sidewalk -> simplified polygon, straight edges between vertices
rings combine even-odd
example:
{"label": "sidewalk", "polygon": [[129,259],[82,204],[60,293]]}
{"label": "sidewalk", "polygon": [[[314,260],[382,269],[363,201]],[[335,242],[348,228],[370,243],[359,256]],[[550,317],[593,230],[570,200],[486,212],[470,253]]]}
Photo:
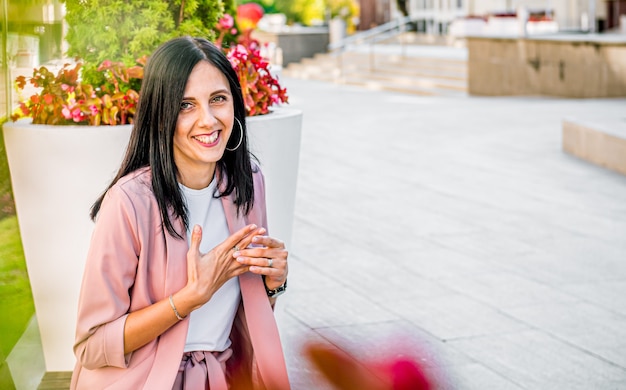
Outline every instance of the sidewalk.
{"label": "sidewalk", "polygon": [[445,378],[442,389],[626,389],[626,177],[590,164],[561,152],[561,120],[566,117],[606,117],[623,123],[626,99],[570,100],[547,98],[452,98],[420,97],[285,78],[292,106],[305,111],[288,294],[280,298],[278,315],[294,389],[324,389],[298,354],[306,340],[330,340],[368,359],[395,350],[390,343],[400,336],[405,346],[416,346],[415,352],[436,375]]}

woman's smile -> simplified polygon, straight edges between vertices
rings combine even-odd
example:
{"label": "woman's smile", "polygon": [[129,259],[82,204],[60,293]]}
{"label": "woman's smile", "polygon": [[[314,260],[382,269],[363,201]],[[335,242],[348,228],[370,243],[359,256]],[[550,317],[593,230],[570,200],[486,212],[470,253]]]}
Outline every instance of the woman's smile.
{"label": "woman's smile", "polygon": [[220,132],[219,130],[211,133],[207,135],[208,134],[204,134],[193,136],[192,137],[192,138],[199,142],[202,146],[208,147],[212,147],[218,144],[219,142],[219,138]]}

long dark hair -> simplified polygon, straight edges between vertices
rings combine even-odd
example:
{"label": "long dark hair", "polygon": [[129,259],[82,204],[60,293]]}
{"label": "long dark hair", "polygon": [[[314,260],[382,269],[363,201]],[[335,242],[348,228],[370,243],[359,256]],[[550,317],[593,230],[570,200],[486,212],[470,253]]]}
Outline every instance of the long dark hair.
{"label": "long dark hair", "polygon": [[[243,132],[241,145],[234,151],[225,150],[223,157],[217,163],[217,168],[220,172],[218,186],[221,190],[219,197],[227,196],[234,192],[234,197],[238,213],[248,214],[254,202],[254,194],[252,172],[245,120],[245,109],[240,85],[237,75],[221,50],[204,38],[179,37],[171,40],[161,45],[150,57],[145,68],[139,101],[129,142],[124,159],[116,176],[103,194],[96,200],[91,209],[91,218],[95,220],[107,191],[122,177],[142,167],[150,167],[152,172],[152,190],[158,203],[164,226],[172,236],[182,238],[181,232],[176,232],[170,219],[170,214],[182,220],[185,228],[189,227],[186,207],[177,180],[177,168],[174,161],[173,146],[173,139],[186,84],[192,70],[199,61],[207,61],[221,71],[228,81],[233,98],[235,118],[239,120]],[[239,141],[239,125],[235,124],[228,148],[233,149]]]}

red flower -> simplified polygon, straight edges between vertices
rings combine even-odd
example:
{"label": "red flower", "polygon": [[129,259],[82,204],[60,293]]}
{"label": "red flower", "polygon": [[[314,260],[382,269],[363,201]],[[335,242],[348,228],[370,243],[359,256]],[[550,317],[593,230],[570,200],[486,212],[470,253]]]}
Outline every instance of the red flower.
{"label": "red flower", "polygon": [[240,81],[247,116],[252,116],[265,114],[269,113],[269,108],[274,105],[288,102],[288,98],[285,89],[280,87],[278,80],[272,76],[268,68],[270,64],[261,56],[258,41],[250,40],[249,45],[239,44],[227,51],[227,56]]}
{"label": "red flower", "polygon": [[[135,106],[139,96],[130,86],[131,81],[143,78],[143,69],[140,65],[128,68],[122,63],[106,60],[95,70],[101,74],[106,83],[99,85],[92,85],[84,83],[80,80],[82,64],[78,63],[73,66],[67,64],[55,75],[43,66],[33,71],[33,76],[28,79],[22,76],[16,79],[17,88],[24,89],[27,80],[36,87],[41,88],[39,93],[20,103],[18,108],[10,117],[14,121],[22,117],[31,116],[34,124],[73,124],[96,125],[104,124],[111,125],[132,123],[135,110]],[[137,62],[142,65],[146,62],[142,59]],[[106,115],[102,115],[106,105]]]}

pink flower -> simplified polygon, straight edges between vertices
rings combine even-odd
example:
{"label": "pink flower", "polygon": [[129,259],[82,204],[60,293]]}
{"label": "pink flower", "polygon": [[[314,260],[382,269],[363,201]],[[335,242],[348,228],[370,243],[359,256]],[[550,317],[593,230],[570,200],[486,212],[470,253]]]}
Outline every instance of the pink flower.
{"label": "pink flower", "polygon": [[232,16],[228,14],[224,14],[224,16],[218,20],[218,28],[219,28],[223,30],[228,30],[234,27],[234,20]]}
{"label": "pink flower", "polygon": [[84,120],[85,119],[85,115],[82,113],[81,109],[77,107],[78,108],[74,108],[71,112],[71,116],[74,122],[80,122]]}
{"label": "pink flower", "polygon": [[63,105],[62,114],[65,119],[68,120],[72,119],[72,115],[70,109],[67,105]]}

